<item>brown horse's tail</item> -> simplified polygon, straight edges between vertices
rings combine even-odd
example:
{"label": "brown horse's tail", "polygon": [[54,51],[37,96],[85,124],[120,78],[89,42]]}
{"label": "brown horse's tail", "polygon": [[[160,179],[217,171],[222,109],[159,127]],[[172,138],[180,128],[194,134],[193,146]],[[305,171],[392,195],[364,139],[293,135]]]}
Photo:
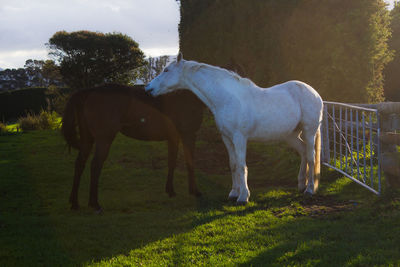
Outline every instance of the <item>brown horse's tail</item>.
{"label": "brown horse's tail", "polygon": [[315,193],[318,189],[320,177],[320,171],[321,165],[320,161],[321,147],[321,139],[320,128],[318,128],[315,138],[315,154],[314,173],[314,191]]}
{"label": "brown horse's tail", "polygon": [[79,123],[77,122],[77,118],[82,111],[83,103],[83,96],[82,92],[75,92],[69,99],[65,107],[62,120],[62,124],[61,131],[64,138],[70,150],[71,147],[80,150],[80,141],[78,131]]}

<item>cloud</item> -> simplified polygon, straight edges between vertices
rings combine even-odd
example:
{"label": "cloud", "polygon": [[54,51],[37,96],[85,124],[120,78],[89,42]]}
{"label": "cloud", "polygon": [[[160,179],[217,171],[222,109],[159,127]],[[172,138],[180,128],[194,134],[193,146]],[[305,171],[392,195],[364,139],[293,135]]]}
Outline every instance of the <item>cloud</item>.
{"label": "cloud", "polygon": [[17,50],[4,52],[0,52],[0,67],[4,69],[11,68],[9,69],[23,67],[27,59],[40,59],[44,60],[47,59],[47,50],[45,49],[33,49],[31,50]]}
{"label": "cloud", "polygon": [[[0,0],[0,67],[22,67],[26,59],[31,58],[35,55],[43,55],[39,53],[33,53],[29,58],[30,51],[46,50],[44,45],[55,32],[62,30],[70,31],[85,30],[105,32],[120,32],[128,35],[138,42],[142,50],[148,55],[155,56],[165,51],[177,53],[178,47],[178,39],[179,7],[175,0],[56,0],[38,0],[34,1],[18,0]],[[23,56],[29,56],[23,60]]]}

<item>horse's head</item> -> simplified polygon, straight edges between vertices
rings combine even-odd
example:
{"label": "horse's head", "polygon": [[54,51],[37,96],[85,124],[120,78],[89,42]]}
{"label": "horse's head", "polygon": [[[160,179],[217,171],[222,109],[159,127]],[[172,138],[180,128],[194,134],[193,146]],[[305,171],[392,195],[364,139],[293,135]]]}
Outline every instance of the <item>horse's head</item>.
{"label": "horse's head", "polygon": [[183,66],[184,62],[183,58],[182,53],[179,53],[177,60],[173,62],[166,67],[163,72],[153,79],[150,83],[146,85],[145,90],[153,96],[156,96],[168,93],[183,87]]}

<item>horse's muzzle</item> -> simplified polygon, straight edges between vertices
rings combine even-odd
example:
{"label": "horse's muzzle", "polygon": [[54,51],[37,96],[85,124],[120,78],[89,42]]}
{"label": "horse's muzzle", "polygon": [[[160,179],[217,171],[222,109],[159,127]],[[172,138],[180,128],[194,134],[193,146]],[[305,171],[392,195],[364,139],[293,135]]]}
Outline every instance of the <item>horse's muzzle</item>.
{"label": "horse's muzzle", "polygon": [[153,96],[154,88],[152,88],[148,85],[146,85],[145,87],[145,91],[148,95],[149,94]]}

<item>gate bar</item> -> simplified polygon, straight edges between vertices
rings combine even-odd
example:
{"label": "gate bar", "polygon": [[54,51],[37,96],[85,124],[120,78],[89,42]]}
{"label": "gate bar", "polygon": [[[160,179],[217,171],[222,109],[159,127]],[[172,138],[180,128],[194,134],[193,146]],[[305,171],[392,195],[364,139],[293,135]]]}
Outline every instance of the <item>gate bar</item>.
{"label": "gate bar", "polygon": [[[324,101],[324,109],[323,113],[325,122],[321,126],[322,128],[326,127],[325,131],[321,131],[324,142],[324,155],[322,164],[337,171],[348,178],[372,192],[378,195],[381,195],[381,169],[380,162],[381,158],[380,151],[381,149],[379,140],[380,132],[380,122],[379,113],[377,109],[343,103]],[[377,163],[376,172],[374,170],[374,165],[375,159]],[[332,140],[330,140],[330,131],[333,133]],[[369,145],[369,152],[366,151],[366,145]],[[331,158],[331,152],[333,152],[333,158]],[[336,140],[337,135],[340,140]],[[332,146],[333,151],[329,150]],[[331,108],[327,107],[332,104]],[[361,129],[362,133],[358,133]],[[332,145],[329,141],[333,141]],[[356,171],[352,169],[356,167]],[[366,173],[369,169],[370,173]],[[354,171],[358,172],[355,175]],[[343,145],[345,146],[343,152]],[[367,155],[369,158],[367,162]],[[329,110],[332,112],[330,115]]]}

